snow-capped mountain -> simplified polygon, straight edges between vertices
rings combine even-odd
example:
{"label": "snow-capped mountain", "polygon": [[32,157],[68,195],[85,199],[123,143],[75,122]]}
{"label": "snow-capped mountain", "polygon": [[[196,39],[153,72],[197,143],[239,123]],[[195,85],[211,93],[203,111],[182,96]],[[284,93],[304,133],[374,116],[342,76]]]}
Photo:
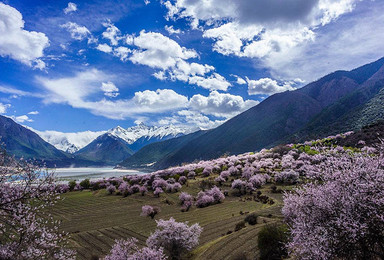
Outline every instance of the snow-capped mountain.
{"label": "snow-capped mountain", "polygon": [[[167,126],[148,126],[142,123],[138,125],[130,127],[126,129],[120,126],[118,126],[107,131],[88,131],[72,133],[67,133],[55,131],[40,131],[27,127],[31,130],[38,134],[43,139],[54,146],[58,149],[72,154],[87,146],[97,138],[105,134],[116,137],[121,139],[129,145],[133,145],[135,151],[148,143],[172,138],[192,132],[190,129],[171,125]],[[140,144],[134,144],[134,143],[140,139]]]}
{"label": "snow-capped mountain", "polygon": [[122,139],[129,144],[132,144],[141,138],[151,139],[154,138],[161,140],[165,138],[171,138],[186,134],[192,131],[189,129],[172,125],[166,126],[148,126],[142,123],[141,124],[125,129],[119,126],[118,126],[107,131],[107,134],[118,137]]}

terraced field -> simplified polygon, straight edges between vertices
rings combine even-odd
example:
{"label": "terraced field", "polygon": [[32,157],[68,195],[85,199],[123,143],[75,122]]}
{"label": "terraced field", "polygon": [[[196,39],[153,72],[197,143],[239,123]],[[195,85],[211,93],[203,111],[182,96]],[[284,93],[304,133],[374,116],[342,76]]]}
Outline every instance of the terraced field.
{"label": "terraced field", "polygon": [[[265,223],[279,221],[282,198],[281,194],[270,194],[270,188],[267,184],[261,191],[266,195],[272,197],[276,203],[272,205],[268,205],[253,201],[251,195],[240,197],[228,196],[223,203],[203,208],[192,208],[187,212],[181,212],[178,197],[179,193],[169,194],[161,194],[160,198],[156,198],[150,193],[144,196],[137,194],[124,198],[122,196],[108,195],[105,190],[72,192],[62,195],[62,199],[51,211],[57,218],[62,220],[62,229],[70,234],[71,245],[78,253],[78,259],[96,259],[108,253],[113,244],[115,239],[132,237],[136,237],[143,246],[147,238],[156,227],[155,221],[148,217],[140,217],[141,207],[145,205],[155,205],[161,207],[161,212],[154,219],[168,219],[173,216],[177,221],[189,221],[190,224],[199,223],[204,229],[200,239],[200,246],[191,253],[190,258],[195,259],[233,259],[243,252],[248,252],[248,257],[255,257],[257,253],[257,233]],[[236,224],[244,219],[246,212],[255,212],[260,216],[258,225],[252,226],[248,225],[240,231],[234,232]],[[197,182],[190,182],[188,187],[183,186],[183,190],[195,195],[198,191]],[[228,234],[228,230],[233,232]]]}

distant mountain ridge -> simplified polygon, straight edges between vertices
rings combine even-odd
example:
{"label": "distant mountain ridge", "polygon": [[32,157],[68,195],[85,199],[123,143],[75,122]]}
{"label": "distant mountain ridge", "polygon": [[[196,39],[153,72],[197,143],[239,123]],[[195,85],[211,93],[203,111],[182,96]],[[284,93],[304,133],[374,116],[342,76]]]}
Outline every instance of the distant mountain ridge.
{"label": "distant mountain ridge", "polygon": [[[169,126],[148,126],[142,123],[135,126],[130,127],[126,129],[120,126],[118,126],[107,131],[96,131],[98,132],[87,131],[75,133],[66,133],[55,131],[40,131],[27,127],[29,129],[37,133],[42,138],[49,143],[55,146],[58,149],[73,154],[88,145],[98,137],[106,133],[120,138],[130,145],[138,141],[137,143],[133,145],[135,152],[146,144],[179,136],[190,133],[193,130],[185,128],[171,125]],[[142,139],[139,142],[138,139]]]}
{"label": "distant mountain ridge", "polygon": [[[351,71],[337,71],[326,76],[299,89],[276,94],[269,97],[259,104],[229,120],[220,126],[211,130],[179,147],[174,151],[165,155],[153,164],[153,169],[159,169],[203,159],[207,160],[219,157],[225,154],[238,154],[275,146],[279,144],[313,139],[351,130],[356,130],[383,118],[384,112],[384,57],[372,63],[360,67]],[[177,142],[177,137],[173,142]]]}
{"label": "distant mountain ridge", "polygon": [[74,153],[75,157],[96,162],[103,162],[107,165],[114,165],[128,158],[143,147],[149,144],[182,136],[191,130],[171,125],[169,126],[147,126],[144,124],[141,124],[125,129],[119,126],[109,130],[98,137],[86,146]]}

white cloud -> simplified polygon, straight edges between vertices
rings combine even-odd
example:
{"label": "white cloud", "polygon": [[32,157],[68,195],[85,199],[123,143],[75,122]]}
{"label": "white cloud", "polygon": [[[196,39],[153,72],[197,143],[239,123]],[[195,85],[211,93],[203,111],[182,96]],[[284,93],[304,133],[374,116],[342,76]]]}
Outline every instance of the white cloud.
{"label": "white cloud", "polygon": [[182,60],[186,60],[191,58],[195,58],[198,56],[195,50],[189,49],[182,47],[175,41],[159,33],[153,32],[149,32],[141,31],[139,36],[134,39],[134,44],[141,49],[135,50],[130,58],[133,63],[136,63],[149,66],[149,67],[163,69],[167,69],[176,65],[177,61]]}
{"label": "white cloud", "polygon": [[157,123],[161,125],[178,125],[192,129],[194,131],[201,129],[205,130],[210,129],[217,127],[226,121],[227,120],[212,120],[208,117],[196,111],[186,110],[181,110],[174,115],[169,117],[165,117],[159,120]]}
{"label": "white cloud", "polygon": [[86,38],[90,38],[91,36],[91,34],[87,27],[78,25],[77,23],[70,22],[64,23],[66,24],[61,25],[61,27],[67,29],[67,30],[71,35],[72,38],[80,41]]}
{"label": "white cloud", "polygon": [[100,51],[107,53],[111,53],[113,49],[112,48],[112,47],[107,44],[100,44],[95,48],[98,49]]}
{"label": "white cloud", "polygon": [[337,23],[331,23],[316,33],[316,40],[304,45],[299,45],[292,48],[277,53],[273,53],[263,60],[264,65],[271,69],[272,76],[277,77],[293,79],[298,76],[308,82],[315,80],[327,74],[337,70],[350,70],[383,57],[384,26],[382,26],[384,19],[384,2],[380,1],[368,1],[363,5],[358,5],[355,15],[351,15],[338,20]]}
{"label": "white cloud", "polygon": [[64,9],[63,10],[65,14],[66,14],[77,11],[77,5],[75,3],[69,2],[66,8]]}
{"label": "white cloud", "polygon": [[27,114],[31,115],[37,115],[40,113],[37,111],[32,111]]}
{"label": "white cloud", "polygon": [[25,96],[38,97],[42,97],[43,95],[36,93],[29,92],[21,90],[16,89],[9,86],[1,86],[0,84],[0,92],[3,93],[8,94],[12,94],[12,95],[17,97],[20,96]]}
{"label": "white cloud", "polygon": [[144,0],[145,5],[151,4],[150,3],[150,1],[148,0]]}
{"label": "white cloud", "polygon": [[11,105],[10,104],[6,104],[0,103],[0,114],[4,114],[8,111],[7,110]]}
{"label": "white cloud", "polygon": [[252,100],[248,100],[244,101],[242,97],[225,93],[220,93],[216,91],[212,91],[208,97],[203,96],[199,94],[193,96],[190,100],[190,109],[206,114],[211,115],[218,117],[230,118],[258,104],[260,102]]}
{"label": "white cloud", "polygon": [[[322,28],[339,22],[340,17],[355,10],[360,0],[289,0],[285,1],[275,0],[266,1],[260,0],[245,0],[241,1],[223,0],[198,0],[194,1],[182,0],[162,2],[168,10],[166,19],[185,19],[190,22],[191,28],[203,30],[203,37],[212,39],[214,42],[212,46],[213,50],[224,55],[233,55],[259,59],[263,65],[279,75],[279,69],[301,71],[287,64],[292,56],[297,54],[297,62],[305,59],[300,50],[308,48],[308,54],[314,56],[321,52],[310,50],[311,46],[315,45],[317,38],[322,32]],[[333,60],[339,63],[340,57],[334,56]],[[288,62],[280,66],[280,58]],[[357,34],[356,38],[351,38],[346,40],[361,39]],[[328,48],[328,44],[324,42],[323,49]],[[291,74],[289,80],[302,74],[296,74],[293,78]],[[329,36],[328,41],[332,44],[333,40]],[[376,39],[376,47],[381,42]],[[369,23],[369,19],[362,18]],[[336,30],[337,34],[343,30]],[[382,13],[382,8],[377,14]],[[360,46],[365,45],[360,42]],[[344,50],[340,48],[335,50]]]}
{"label": "white cloud", "polygon": [[248,88],[248,94],[251,95],[259,95],[257,94],[271,95],[277,93],[294,90],[295,88],[288,83],[280,84],[275,80],[268,78],[262,78],[258,80],[251,80],[247,78]]}
{"label": "white cloud", "polygon": [[175,41],[159,33],[141,31],[139,36],[138,36],[133,39],[133,44],[139,49],[134,49],[131,56],[128,59],[134,63],[149,66],[149,67],[162,70],[154,73],[154,76],[159,79],[163,80],[167,79],[183,81],[190,84],[194,84],[210,90],[221,90],[226,91],[231,85],[224,77],[217,73],[213,73],[215,67],[205,64],[201,64],[194,62],[190,63],[186,60],[199,57],[195,50],[186,48],[181,46]]}
{"label": "white cloud", "polygon": [[263,27],[259,25],[242,25],[237,22],[230,22],[220,26],[204,31],[203,37],[208,38],[215,40],[213,46],[213,50],[224,55],[236,54],[234,55],[242,56],[242,49],[247,42],[251,42],[255,36],[261,33],[263,29]]}
{"label": "white cloud", "polygon": [[100,86],[103,82],[108,82],[113,80],[113,76],[104,73],[95,69],[80,72],[71,77],[59,78],[54,79],[43,77],[37,77],[38,82],[47,92],[43,101],[48,104],[55,103],[67,104],[75,108],[88,109],[91,113],[113,119],[123,119],[132,117],[138,115],[163,113],[176,110],[187,106],[188,102],[188,98],[169,89],[159,89],[155,91],[148,90],[136,92],[131,99],[123,99],[112,101],[104,98],[98,99],[92,99],[90,98],[101,91]]}
{"label": "white cloud", "polygon": [[119,94],[119,90],[114,83],[109,81],[110,82],[102,82],[101,90],[103,91],[105,96],[112,97],[117,97]]}
{"label": "white cloud", "polygon": [[15,121],[19,123],[29,122],[33,122],[32,118],[31,120],[27,115],[23,115],[19,116],[11,116],[11,118]]}
{"label": "white cloud", "polygon": [[24,22],[21,13],[13,7],[0,2],[0,56],[4,57],[8,56],[13,59],[21,62],[29,66],[35,66],[40,69],[45,67],[44,61],[40,60],[44,55],[43,50],[49,46],[49,39],[44,33],[24,30]]}
{"label": "white cloud", "polygon": [[71,133],[67,133],[56,131],[48,130],[44,131],[40,131],[27,127],[31,130],[35,132],[42,138],[49,143],[53,145],[58,149],[65,151],[71,146],[71,144],[75,145],[77,149],[81,149],[87,145],[99,136],[105,133],[107,131],[95,131],[97,132],[89,131]]}
{"label": "white cloud", "polygon": [[128,55],[133,52],[132,51],[132,50],[126,47],[120,46],[121,47],[114,48],[113,53],[113,55],[119,58],[120,58],[121,61],[126,61],[128,59]]}
{"label": "white cloud", "polygon": [[170,26],[165,25],[165,30],[170,34],[180,34],[181,32],[181,30],[179,29],[174,29],[172,25]]}
{"label": "white cloud", "polygon": [[190,19],[193,25],[199,25],[199,23],[204,22],[211,24],[216,21],[220,21],[224,19],[229,19],[236,20],[243,24],[260,24],[266,27],[271,27],[302,24],[307,25],[315,25],[328,23],[345,13],[350,12],[353,8],[356,0],[288,0],[284,1],[276,0],[271,0],[267,1],[261,0],[245,0],[241,1],[223,0],[197,0],[193,1],[183,0],[176,0],[173,4],[169,1],[163,2],[168,10],[167,19],[173,19],[186,18]]}
{"label": "white cloud", "polygon": [[231,75],[234,76],[236,79],[236,83],[240,85],[244,85],[248,83],[242,78],[236,75]]}
{"label": "white cloud", "polygon": [[201,87],[211,90],[219,90],[226,91],[231,84],[222,76],[216,73],[211,74],[213,75],[207,77],[197,76],[193,76],[189,77],[189,81],[187,81],[191,84],[195,84]]}
{"label": "white cloud", "polygon": [[119,29],[109,21],[105,23],[103,23],[103,26],[107,28],[102,34],[103,38],[110,40],[111,44],[111,45],[115,46],[119,44],[117,43],[125,37],[121,37],[121,33]]}

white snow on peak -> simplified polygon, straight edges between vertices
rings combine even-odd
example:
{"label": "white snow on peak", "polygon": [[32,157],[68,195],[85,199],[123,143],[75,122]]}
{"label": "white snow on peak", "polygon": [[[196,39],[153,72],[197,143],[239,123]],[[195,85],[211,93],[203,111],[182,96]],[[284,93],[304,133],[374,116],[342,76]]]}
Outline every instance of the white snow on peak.
{"label": "white snow on peak", "polygon": [[118,126],[109,130],[107,133],[120,138],[127,142],[129,144],[131,144],[142,137],[149,138],[147,139],[153,138],[157,138],[162,139],[165,137],[174,137],[185,134],[191,132],[186,128],[171,125],[167,126],[148,126],[142,123],[135,126],[130,127],[126,129],[122,128],[123,127]]}
{"label": "white snow on peak", "polygon": [[74,153],[76,152],[90,143],[98,137],[106,133],[112,136],[120,138],[129,144],[131,144],[142,137],[149,139],[152,138],[156,138],[160,140],[166,137],[171,138],[186,134],[193,132],[191,129],[172,125],[164,126],[148,126],[143,123],[139,124],[126,129],[120,126],[115,127],[107,131],[87,131],[71,133],[67,133],[56,131],[46,130],[48,131],[39,131],[29,127],[29,129],[37,133],[40,137],[60,150],[70,153]]}

